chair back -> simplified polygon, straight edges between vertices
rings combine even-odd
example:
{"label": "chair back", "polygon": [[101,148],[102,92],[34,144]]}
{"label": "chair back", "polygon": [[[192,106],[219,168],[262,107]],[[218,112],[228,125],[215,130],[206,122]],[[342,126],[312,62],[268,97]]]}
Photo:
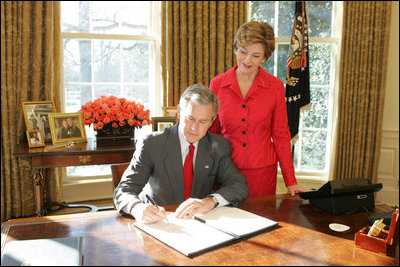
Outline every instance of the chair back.
{"label": "chair back", "polygon": [[124,163],[120,164],[117,164],[111,165],[112,178],[113,182],[113,192],[115,189],[118,185],[121,179],[124,172],[127,168],[129,165],[129,163]]}

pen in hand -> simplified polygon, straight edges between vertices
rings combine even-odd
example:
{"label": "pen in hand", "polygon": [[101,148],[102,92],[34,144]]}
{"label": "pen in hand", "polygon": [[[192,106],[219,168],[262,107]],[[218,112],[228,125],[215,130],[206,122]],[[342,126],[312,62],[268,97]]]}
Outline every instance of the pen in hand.
{"label": "pen in hand", "polygon": [[158,208],[159,208],[154,200],[147,194],[145,195],[149,202],[154,206]]}
{"label": "pen in hand", "polygon": [[[161,208],[156,204],[156,203],[153,198],[152,198],[147,194],[145,195],[149,202],[154,206],[159,209]],[[165,220],[166,219],[168,221],[167,217],[164,211]]]}

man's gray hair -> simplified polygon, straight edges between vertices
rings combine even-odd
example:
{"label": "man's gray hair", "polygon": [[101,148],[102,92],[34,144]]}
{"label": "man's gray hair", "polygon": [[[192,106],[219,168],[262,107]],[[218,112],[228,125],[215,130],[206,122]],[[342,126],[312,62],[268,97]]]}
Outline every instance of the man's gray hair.
{"label": "man's gray hair", "polygon": [[218,98],[217,97],[213,92],[212,90],[200,83],[198,83],[188,87],[180,97],[179,106],[185,106],[185,107],[190,103],[195,103],[201,105],[208,105],[211,103],[213,106],[213,111],[212,118],[215,118],[218,112],[219,104]]}

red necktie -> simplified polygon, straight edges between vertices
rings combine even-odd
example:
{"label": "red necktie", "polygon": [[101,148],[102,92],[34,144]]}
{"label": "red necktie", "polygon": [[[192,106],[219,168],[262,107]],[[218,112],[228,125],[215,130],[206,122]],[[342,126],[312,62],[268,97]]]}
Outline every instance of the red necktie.
{"label": "red necktie", "polygon": [[185,200],[189,198],[190,196],[193,178],[193,161],[194,149],[195,147],[191,144],[189,147],[189,152],[185,160],[183,169],[184,179],[184,198]]}

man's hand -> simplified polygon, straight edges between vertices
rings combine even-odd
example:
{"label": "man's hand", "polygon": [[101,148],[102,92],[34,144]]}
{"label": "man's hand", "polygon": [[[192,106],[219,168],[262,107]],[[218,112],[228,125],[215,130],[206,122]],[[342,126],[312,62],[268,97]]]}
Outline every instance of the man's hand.
{"label": "man's hand", "polygon": [[154,205],[150,204],[141,203],[137,203],[132,207],[131,212],[131,213],[137,222],[149,224],[147,223],[153,223],[161,221],[165,219],[166,219],[166,215],[165,210],[163,207],[155,207]]}
{"label": "man's hand", "polygon": [[292,186],[288,186],[287,189],[291,196],[294,197],[296,193],[303,192],[307,192],[311,190],[302,187],[298,185],[290,185]]}
{"label": "man's hand", "polygon": [[188,219],[192,218],[195,214],[205,214],[212,210],[215,206],[215,203],[211,197],[205,197],[207,198],[200,199],[190,198],[185,201],[181,204],[180,205],[175,212],[175,217],[181,219]]}

